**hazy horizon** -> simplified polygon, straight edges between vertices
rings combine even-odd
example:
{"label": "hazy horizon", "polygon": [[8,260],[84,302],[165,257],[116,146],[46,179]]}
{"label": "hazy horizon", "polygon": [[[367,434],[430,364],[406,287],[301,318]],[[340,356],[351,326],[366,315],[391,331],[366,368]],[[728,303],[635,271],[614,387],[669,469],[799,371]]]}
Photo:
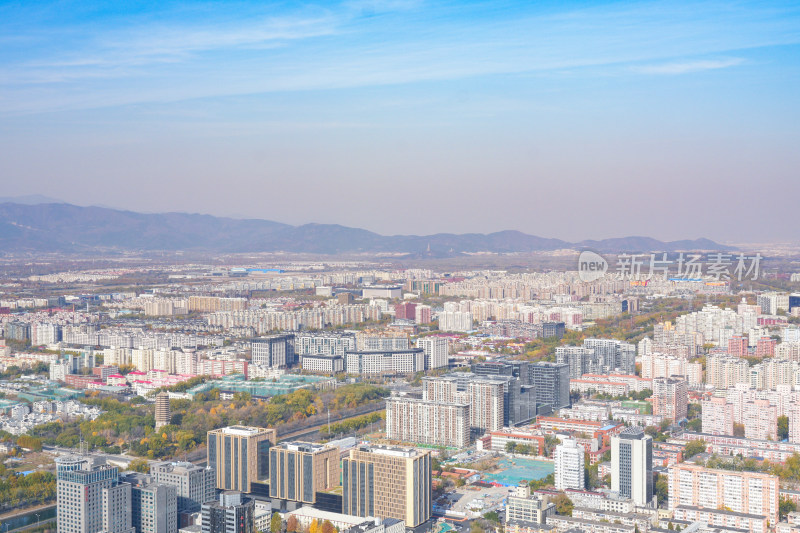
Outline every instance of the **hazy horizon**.
{"label": "hazy horizon", "polygon": [[141,5],[79,2],[0,5],[0,180],[2,196],[40,194],[78,205],[99,205],[142,212],[186,212],[272,220],[294,225],[316,222],[363,228],[380,234],[485,233],[509,229],[569,241],[640,235],[667,241],[705,237],[721,243],[799,241],[789,222],[800,187],[800,5],[789,2],[543,2],[439,2],[376,0],[293,4],[167,2]]}

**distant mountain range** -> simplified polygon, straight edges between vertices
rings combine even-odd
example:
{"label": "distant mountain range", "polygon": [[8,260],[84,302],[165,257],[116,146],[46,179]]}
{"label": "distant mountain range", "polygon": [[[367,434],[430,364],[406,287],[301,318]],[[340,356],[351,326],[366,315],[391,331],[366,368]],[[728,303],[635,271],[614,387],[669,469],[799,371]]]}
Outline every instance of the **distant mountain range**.
{"label": "distant mountain range", "polygon": [[439,256],[483,252],[506,253],[543,251],[563,249],[590,249],[600,252],[636,252],[691,250],[728,250],[732,248],[704,239],[665,242],[646,237],[629,237],[572,243],[560,240],[539,237],[512,230],[485,234],[437,234],[425,236],[403,235],[385,236],[365,230],[332,224],[309,224],[294,226],[272,221],[255,219],[235,219],[196,214],[177,213],[145,214],[101,207],[84,207],[63,203],[43,203],[33,200],[0,203],[0,251],[17,252],[72,252],[105,250],[251,252],[289,252],[326,254],[349,253],[401,253]]}

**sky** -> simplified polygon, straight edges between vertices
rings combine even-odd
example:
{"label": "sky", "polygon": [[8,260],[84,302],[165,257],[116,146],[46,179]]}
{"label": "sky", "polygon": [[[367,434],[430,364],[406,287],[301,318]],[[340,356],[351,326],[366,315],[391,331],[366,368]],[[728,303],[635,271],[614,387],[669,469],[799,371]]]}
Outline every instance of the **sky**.
{"label": "sky", "polygon": [[81,205],[98,205],[147,212],[177,211],[274,220],[291,224],[334,223],[390,234],[485,233],[508,229],[574,241],[641,234],[665,240],[705,237],[722,242],[800,242],[794,221],[800,196],[800,2],[709,1],[705,2],[549,2],[373,0],[334,2],[65,2],[0,2],[0,196],[40,194]]}

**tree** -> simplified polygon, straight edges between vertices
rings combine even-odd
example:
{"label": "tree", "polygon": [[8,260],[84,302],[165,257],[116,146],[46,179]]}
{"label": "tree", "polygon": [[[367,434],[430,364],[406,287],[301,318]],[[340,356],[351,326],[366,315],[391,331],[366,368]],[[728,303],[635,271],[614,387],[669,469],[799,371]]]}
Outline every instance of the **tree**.
{"label": "tree", "polygon": [[780,498],[779,503],[779,517],[781,520],[785,519],[789,512],[793,512],[797,510],[796,504],[791,500],[783,498]]}
{"label": "tree", "polygon": [[330,521],[326,519],[322,524],[321,529],[321,533],[335,533],[335,529],[334,527]]}
{"label": "tree", "polygon": [[701,440],[693,440],[688,442],[684,448],[683,456],[684,460],[692,457],[700,453],[704,453],[706,450],[706,443]]}
{"label": "tree", "polygon": [[309,533],[320,533],[318,523],[316,519],[313,519],[309,527]]}
{"label": "tree", "polygon": [[143,473],[149,473],[150,468],[148,460],[142,459],[135,459],[128,465],[128,469],[132,471]]}
{"label": "tree", "polygon": [[777,435],[779,440],[783,440],[788,439],[789,433],[789,421],[788,416],[784,415],[778,417],[777,422]]}
{"label": "tree", "polygon": [[506,452],[514,454],[517,444],[516,443],[512,441],[508,441],[505,446]]}
{"label": "tree", "polygon": [[270,533],[280,533],[282,526],[282,520],[280,514],[276,512],[274,512],[271,518],[270,525]]}
{"label": "tree", "polygon": [[660,475],[657,478],[655,485],[655,489],[657,500],[659,505],[665,505],[668,500],[668,481],[666,476]]}
{"label": "tree", "polygon": [[743,424],[738,423],[734,423],[733,426],[733,430],[734,436],[739,437],[744,437],[745,435],[745,428]]}
{"label": "tree", "polygon": [[297,533],[299,524],[297,519],[295,515],[290,515],[286,525],[287,532],[292,533]]}
{"label": "tree", "polygon": [[574,505],[571,499],[564,494],[560,494],[552,500],[556,507],[556,512],[560,515],[571,516],[573,509]]}
{"label": "tree", "polygon": [[33,437],[26,435],[21,435],[17,440],[16,444],[22,448],[27,449],[34,451],[42,451],[42,443],[40,438]]}

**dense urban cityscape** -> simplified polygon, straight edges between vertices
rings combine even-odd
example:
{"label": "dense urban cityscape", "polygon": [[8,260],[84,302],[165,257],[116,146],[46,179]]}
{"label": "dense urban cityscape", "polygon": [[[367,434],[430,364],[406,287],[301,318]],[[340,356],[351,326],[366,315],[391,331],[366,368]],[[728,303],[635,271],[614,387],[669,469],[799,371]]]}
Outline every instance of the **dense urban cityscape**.
{"label": "dense urban cityscape", "polygon": [[767,261],[741,282],[733,275],[737,258],[753,255],[729,253],[719,276],[700,269],[699,278],[644,271],[634,280],[621,264],[633,256],[649,260],[658,254],[616,254],[617,269],[591,281],[582,281],[582,263],[565,270],[435,269],[369,261],[288,261],[257,264],[157,263],[54,272],[69,261],[24,262],[31,273],[10,265],[0,287],[2,430],[4,461],[2,508],[29,507],[57,523],[58,533],[140,533],[449,531],[530,533],[573,530],[618,533],[676,530],[792,533],[800,523],[800,327],[800,274],[778,271],[785,261]]}
{"label": "dense urban cityscape", "polygon": [[800,4],[797,0],[302,0],[151,1],[41,0],[0,2],[0,533],[800,533],[800,237],[792,220],[800,193]]}

